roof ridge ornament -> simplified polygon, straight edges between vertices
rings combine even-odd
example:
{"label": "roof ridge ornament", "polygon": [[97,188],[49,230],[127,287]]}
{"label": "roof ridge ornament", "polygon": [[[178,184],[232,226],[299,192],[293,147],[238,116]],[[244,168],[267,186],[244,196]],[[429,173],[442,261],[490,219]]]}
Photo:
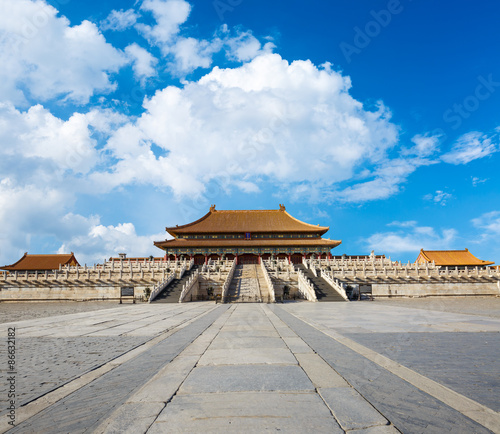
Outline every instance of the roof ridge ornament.
{"label": "roof ridge ornament", "polygon": [[214,204],[210,206],[210,212],[216,212],[216,205]]}
{"label": "roof ridge ornament", "polygon": [[279,204],[279,207],[280,211],[286,211],[285,205],[283,204]]}

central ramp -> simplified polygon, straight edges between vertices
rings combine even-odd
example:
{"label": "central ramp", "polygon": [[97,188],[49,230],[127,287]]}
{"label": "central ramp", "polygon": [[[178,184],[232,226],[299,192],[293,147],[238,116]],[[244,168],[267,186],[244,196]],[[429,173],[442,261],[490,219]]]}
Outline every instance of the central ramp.
{"label": "central ramp", "polygon": [[259,281],[258,266],[253,264],[244,264],[242,265],[237,265],[229,288],[226,300],[229,302],[239,303],[246,302],[257,302],[262,301],[262,296]]}

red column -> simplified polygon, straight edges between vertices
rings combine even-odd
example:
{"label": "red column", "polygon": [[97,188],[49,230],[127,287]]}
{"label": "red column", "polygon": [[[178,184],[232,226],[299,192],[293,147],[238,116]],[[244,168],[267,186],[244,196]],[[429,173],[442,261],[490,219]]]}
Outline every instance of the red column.
{"label": "red column", "polygon": [[235,254],[235,257],[236,265],[238,265],[238,254]]}
{"label": "red column", "polygon": [[205,264],[208,264],[208,256],[209,255],[205,254]]}
{"label": "red column", "polygon": [[288,257],[289,263],[291,263],[291,254],[289,254]]}
{"label": "red column", "polygon": [[174,260],[177,261],[177,252],[174,256]]}
{"label": "red column", "polygon": [[258,264],[261,264],[261,255],[259,252],[258,259]]}

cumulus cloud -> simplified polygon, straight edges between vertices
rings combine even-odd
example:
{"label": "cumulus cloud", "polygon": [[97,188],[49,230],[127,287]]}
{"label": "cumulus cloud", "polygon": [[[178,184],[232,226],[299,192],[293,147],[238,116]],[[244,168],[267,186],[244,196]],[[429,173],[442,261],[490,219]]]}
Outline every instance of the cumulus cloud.
{"label": "cumulus cloud", "polygon": [[198,68],[209,68],[212,63],[212,57],[214,53],[219,51],[221,46],[220,41],[216,40],[214,41],[200,40],[190,37],[188,38],[178,38],[175,44],[170,48],[170,52],[174,55],[175,61],[170,64],[170,70],[176,74],[182,74],[191,72]]}
{"label": "cumulus cloud", "polygon": [[90,263],[102,262],[112,256],[116,256],[120,253],[127,253],[129,257],[136,256],[147,257],[151,255],[158,256],[162,256],[162,252],[158,248],[154,247],[153,242],[161,239],[165,239],[165,233],[160,233],[152,235],[138,235],[134,226],[132,223],[119,223],[121,224],[105,226],[101,224],[94,224],[90,226],[87,233],[73,237],[60,246],[59,252],[62,253],[71,251],[78,252],[77,259],[82,263]]}
{"label": "cumulus cloud", "polygon": [[186,0],[145,0],[142,4],[140,9],[143,14],[151,13],[155,21],[155,24],[136,23],[135,27],[140,34],[146,38],[151,45],[159,48],[167,62],[169,71],[177,76],[182,77],[199,68],[209,68],[212,64],[214,54],[223,51],[229,61],[246,62],[251,60],[264,52],[271,52],[275,45],[268,41],[263,47],[261,43],[250,31],[237,28],[232,31],[225,24],[219,27],[209,39],[201,39],[185,36],[182,27],[189,17],[191,10],[191,6]]}
{"label": "cumulus cloud", "polygon": [[58,16],[58,11],[43,0],[18,0],[14,1],[0,0],[0,65],[0,99],[11,101],[18,105],[23,105],[31,98],[44,101],[60,97],[79,103],[86,103],[95,92],[108,92],[114,90],[116,86],[110,79],[110,75],[120,69],[127,61],[124,55],[107,42],[94,24],[85,20],[80,25],[71,26],[67,18]]}
{"label": "cumulus cloud", "polygon": [[[399,224],[400,229],[395,231],[379,232],[372,235],[366,240],[366,245],[368,249],[389,254],[396,254],[410,252],[414,252],[416,258],[420,249],[438,250],[445,249],[449,249],[457,237],[457,231],[454,229],[444,229],[438,233],[435,228],[424,226],[419,226],[414,222],[406,222],[407,224]],[[399,226],[393,222],[389,226]]]}
{"label": "cumulus cloud", "polygon": [[[44,167],[47,174],[53,174],[53,170],[65,171],[69,170],[75,173],[88,173],[98,160],[98,156],[95,147],[95,142],[91,137],[89,129],[89,119],[85,114],[74,113],[66,122],[54,116],[50,112],[40,105],[33,106],[26,112],[19,111],[10,104],[0,103],[0,141],[2,145],[0,151],[3,161],[0,165],[4,174],[16,172],[19,179],[29,176],[28,170],[23,170],[23,163],[31,163],[36,164],[37,176]],[[13,167],[9,162],[16,160],[17,164]]]}
{"label": "cumulus cloud", "polygon": [[156,25],[150,25],[139,23],[135,26],[151,43],[158,46],[163,49],[166,55],[169,51],[174,39],[180,31],[180,27],[188,19],[191,9],[191,5],[187,2],[183,0],[144,0],[141,6],[141,10],[152,13],[156,21]]}
{"label": "cumulus cloud", "polygon": [[100,28],[104,31],[108,30],[117,31],[123,31],[133,26],[137,21],[139,15],[136,11],[132,9],[126,10],[114,10],[109,14],[107,18],[100,23]]}
{"label": "cumulus cloud", "polygon": [[64,253],[75,252],[80,263],[100,262],[104,259],[123,251],[138,256],[157,255],[162,252],[153,246],[153,241],[165,239],[165,233],[150,235],[138,235],[132,223],[121,223],[114,226],[103,226],[98,215],[84,216],[71,212],[75,199],[70,189],[55,188],[31,184],[20,185],[10,178],[1,178],[0,183],[0,224],[2,228],[0,236],[0,265],[10,264],[18,260],[24,252],[39,253],[32,250],[33,238],[51,238],[51,245],[60,245],[59,251],[56,247],[53,252]]}
{"label": "cumulus cloud", "polygon": [[61,238],[71,230],[78,234],[78,229],[70,222],[62,218],[68,211],[73,202],[71,194],[60,189],[37,185],[37,184],[20,185],[13,179],[4,176],[0,181],[0,216],[1,234],[0,261],[1,265],[13,263],[25,252],[30,250],[31,238],[60,234]]}
{"label": "cumulus cloud", "polygon": [[134,72],[134,75],[144,86],[145,80],[156,75],[156,70],[155,68],[159,60],[157,59],[145,49],[141,47],[138,44],[134,43],[126,47],[125,51],[133,63],[132,67]]}
{"label": "cumulus cloud", "polygon": [[447,163],[457,165],[466,164],[477,159],[483,158],[492,154],[498,151],[498,143],[494,142],[495,137],[489,136],[480,132],[471,132],[461,136],[453,146],[450,152],[442,155],[441,159]]}
{"label": "cumulus cloud", "polygon": [[[349,179],[359,164],[368,161],[375,164],[384,163],[386,151],[395,145],[398,135],[396,126],[390,122],[390,114],[381,104],[375,111],[365,110],[361,104],[349,95],[350,79],[327,67],[317,67],[309,61],[297,61],[289,63],[276,54],[264,53],[239,68],[227,69],[216,68],[196,82],[187,82],[183,88],[167,87],[144,102],[144,114],[116,131],[107,143],[106,148],[118,162],[110,170],[92,175],[95,182],[110,188],[126,183],[137,182],[169,187],[179,196],[201,194],[209,181],[218,180],[228,186],[235,180],[256,183],[262,178],[278,183],[322,183],[330,186],[334,183]],[[388,164],[379,170],[387,179],[398,178],[409,170],[402,161],[393,166]],[[164,150],[164,155],[157,156],[151,151],[152,144]],[[248,184],[240,184],[244,190],[257,188]]]}

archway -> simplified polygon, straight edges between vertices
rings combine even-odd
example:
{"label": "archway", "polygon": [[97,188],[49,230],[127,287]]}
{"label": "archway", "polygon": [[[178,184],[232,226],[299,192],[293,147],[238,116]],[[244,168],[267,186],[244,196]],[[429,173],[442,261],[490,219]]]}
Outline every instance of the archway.
{"label": "archway", "polygon": [[203,265],[205,262],[205,255],[201,254],[198,254],[194,255],[194,264],[197,265]]}
{"label": "archway", "polygon": [[239,265],[246,264],[258,264],[259,262],[259,258],[257,255],[251,254],[243,254],[238,256],[238,263]]}

